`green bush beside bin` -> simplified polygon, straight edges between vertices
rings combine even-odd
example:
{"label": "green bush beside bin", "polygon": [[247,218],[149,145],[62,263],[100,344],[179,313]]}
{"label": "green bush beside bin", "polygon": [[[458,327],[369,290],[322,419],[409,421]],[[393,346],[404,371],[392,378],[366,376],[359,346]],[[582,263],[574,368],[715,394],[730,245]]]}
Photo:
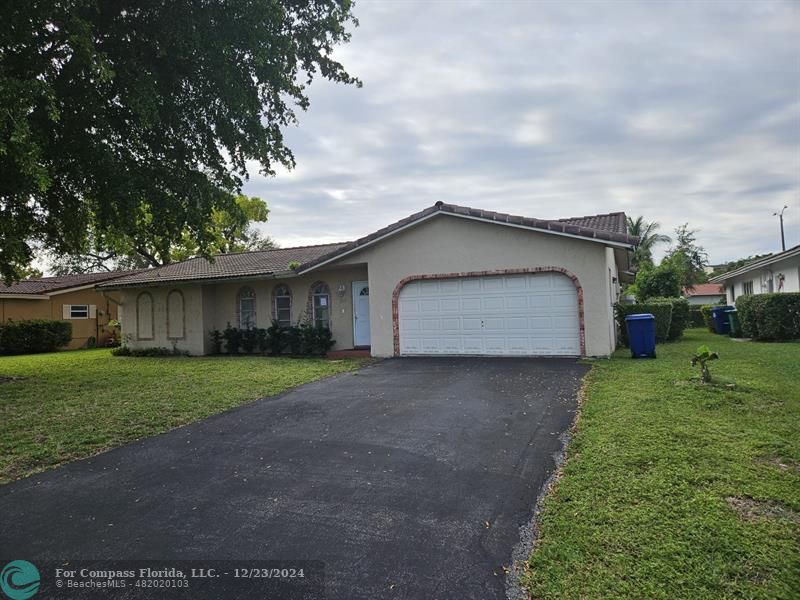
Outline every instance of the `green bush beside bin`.
{"label": "green bush beside bin", "polygon": [[672,314],[673,308],[671,303],[667,302],[648,302],[633,304],[625,304],[617,303],[614,305],[615,317],[620,329],[620,343],[625,346],[629,346],[625,317],[631,314],[649,313],[654,315],[656,322],[656,343],[662,343],[668,341],[669,337]]}
{"label": "green bush beside bin", "polygon": [[701,305],[700,310],[704,325],[710,332],[714,333],[715,331],[713,323],[712,312],[711,312],[715,305]]}
{"label": "green bush beside bin", "polygon": [[736,300],[736,306],[743,335],[759,340],[772,341],[780,341],[791,340],[800,338],[800,293],[773,293],[742,296]]}
{"label": "green bush beside bin", "polygon": [[685,298],[679,297],[655,297],[647,299],[647,303],[667,303],[672,306],[672,310],[668,335],[667,336],[667,341],[674,341],[681,338],[685,329],[689,326],[690,319],[689,306],[688,302]]}
{"label": "green bush beside bin", "polygon": [[689,307],[690,321],[690,327],[705,327],[706,325],[702,312],[702,306],[698,305],[693,305]]}

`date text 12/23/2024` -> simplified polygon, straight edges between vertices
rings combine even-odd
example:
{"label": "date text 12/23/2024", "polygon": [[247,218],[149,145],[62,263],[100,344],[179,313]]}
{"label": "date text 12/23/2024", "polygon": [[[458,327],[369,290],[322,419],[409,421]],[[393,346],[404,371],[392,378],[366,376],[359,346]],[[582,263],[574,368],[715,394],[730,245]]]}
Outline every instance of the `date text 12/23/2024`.
{"label": "date text 12/23/2024", "polygon": [[105,561],[88,560],[38,561],[34,564],[28,561],[3,561],[0,565],[26,563],[28,575],[38,581],[38,585],[27,590],[32,593],[25,598],[39,597],[59,599],[106,598],[146,599],[151,598],[201,598],[239,597],[324,599],[325,564],[319,561]]}

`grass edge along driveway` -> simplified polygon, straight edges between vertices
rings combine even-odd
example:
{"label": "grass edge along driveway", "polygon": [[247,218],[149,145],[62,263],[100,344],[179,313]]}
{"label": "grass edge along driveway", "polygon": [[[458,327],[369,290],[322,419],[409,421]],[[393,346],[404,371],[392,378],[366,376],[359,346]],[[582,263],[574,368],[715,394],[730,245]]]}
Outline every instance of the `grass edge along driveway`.
{"label": "grass edge along driveway", "polygon": [[[597,361],[588,377],[579,421],[559,480],[544,501],[538,529],[539,538],[522,580],[533,598],[790,598],[795,593],[800,565],[800,377],[800,344],[738,342],[694,328],[677,343],[659,345],[657,360],[631,360],[628,350],[619,350],[611,361]],[[721,358],[710,366],[718,385],[705,386],[689,380],[699,375],[688,360],[699,345],[707,343]]]}
{"label": "grass edge along driveway", "polygon": [[320,358],[280,358],[252,356],[167,357],[147,358],[113,357],[107,348],[33,355],[0,357],[0,379],[12,377],[10,381],[0,382],[0,483],[5,483],[69,461],[90,456],[140,438],[157,434],[263,397],[276,395],[290,388],[331,375],[357,369],[365,361],[353,360],[330,361]]}

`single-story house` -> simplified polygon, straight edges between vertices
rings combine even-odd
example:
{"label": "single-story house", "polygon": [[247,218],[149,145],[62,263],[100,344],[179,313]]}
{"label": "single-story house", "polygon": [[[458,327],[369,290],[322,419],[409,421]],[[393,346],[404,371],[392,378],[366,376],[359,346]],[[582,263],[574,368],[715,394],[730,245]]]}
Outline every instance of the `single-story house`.
{"label": "single-story house", "polygon": [[212,260],[195,258],[99,284],[98,289],[120,292],[123,333],[131,347],[173,346],[195,355],[211,352],[209,332],[227,327],[268,327],[273,318],[286,325],[306,320],[331,328],[337,349],[370,349],[372,356],[455,355],[608,356],[616,347],[616,329],[612,311],[623,281],[630,281],[628,257],[637,239],[627,234],[624,212],[556,220],[529,218],[439,203],[352,242],[214,256]]}
{"label": "single-story house", "polygon": [[725,299],[725,293],[722,285],[714,283],[706,283],[702,284],[697,284],[690,288],[683,288],[682,295],[686,298],[689,305],[711,305],[716,304]]}
{"label": "single-story house", "polygon": [[723,285],[726,295],[728,304],[733,305],[738,296],[765,293],[800,292],[800,244],[785,251],[767,256],[756,260],[744,266],[711,278],[711,282]]}
{"label": "single-story house", "polygon": [[134,271],[109,272],[72,275],[23,280],[7,285],[0,284],[0,322],[28,320],[33,319],[66,320],[72,324],[72,339],[67,348],[74,349],[87,346],[89,339],[93,337],[98,345],[106,344],[111,332],[107,325],[109,320],[118,318],[117,308],[120,295],[116,292],[98,291],[95,287],[98,283],[102,283],[134,273]]}

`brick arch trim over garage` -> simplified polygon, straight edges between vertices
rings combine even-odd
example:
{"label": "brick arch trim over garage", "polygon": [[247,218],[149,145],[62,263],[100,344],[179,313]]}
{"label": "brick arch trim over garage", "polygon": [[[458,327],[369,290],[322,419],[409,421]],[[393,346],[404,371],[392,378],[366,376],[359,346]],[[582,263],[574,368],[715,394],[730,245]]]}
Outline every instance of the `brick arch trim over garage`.
{"label": "brick arch trim over garage", "polygon": [[399,319],[399,296],[404,286],[411,282],[421,280],[462,278],[471,277],[494,276],[541,273],[553,272],[562,274],[570,278],[575,285],[577,297],[579,324],[579,339],[581,356],[586,356],[585,336],[584,301],[583,289],[576,275],[564,268],[552,266],[489,270],[483,271],[461,272],[434,274],[423,274],[407,276],[399,281],[393,290],[392,301],[393,351],[394,356],[400,356]]}

